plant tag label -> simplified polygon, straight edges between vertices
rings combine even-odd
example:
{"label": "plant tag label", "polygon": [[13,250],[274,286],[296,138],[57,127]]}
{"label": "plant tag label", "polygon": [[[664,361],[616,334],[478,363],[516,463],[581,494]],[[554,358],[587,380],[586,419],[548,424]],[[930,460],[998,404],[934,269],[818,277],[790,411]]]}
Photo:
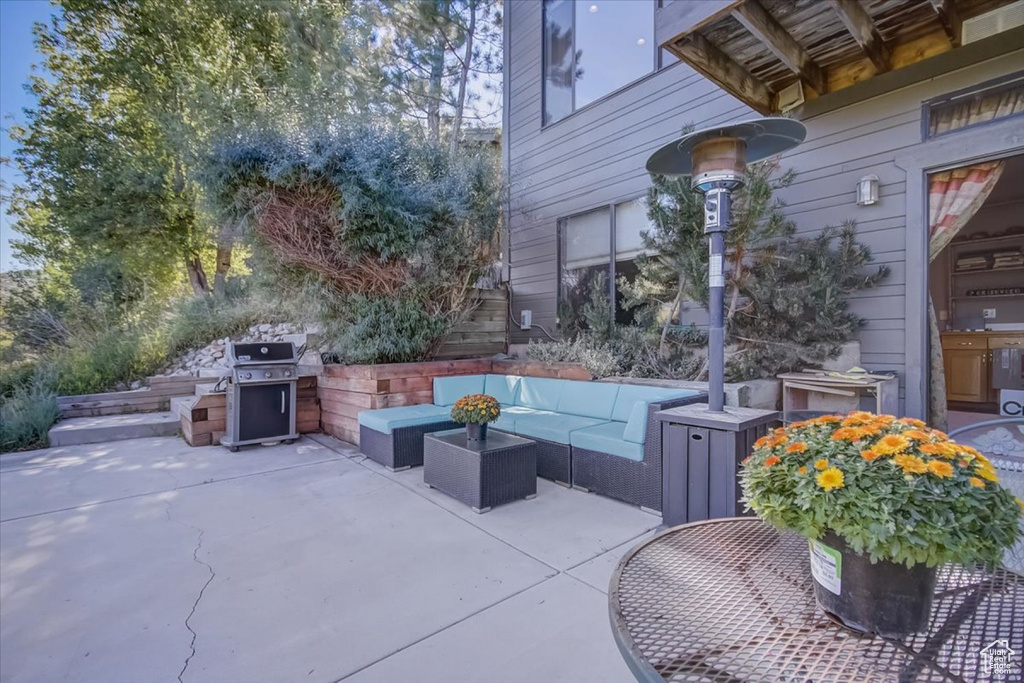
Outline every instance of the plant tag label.
{"label": "plant tag label", "polygon": [[817,541],[809,540],[811,574],[818,583],[829,591],[837,595],[841,595],[841,586],[842,558],[840,552]]}

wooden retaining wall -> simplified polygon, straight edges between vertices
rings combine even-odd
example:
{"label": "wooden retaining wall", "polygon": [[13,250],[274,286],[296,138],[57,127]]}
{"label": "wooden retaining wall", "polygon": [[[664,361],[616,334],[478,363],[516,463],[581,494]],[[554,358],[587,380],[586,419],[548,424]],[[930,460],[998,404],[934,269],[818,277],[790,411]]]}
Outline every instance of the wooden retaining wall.
{"label": "wooden retaining wall", "polygon": [[[187,443],[192,446],[201,446],[218,445],[226,430],[226,393],[222,392],[215,393],[207,392],[197,398],[188,409],[183,409],[180,414],[182,435]],[[300,376],[297,382],[296,426],[299,433],[319,432],[321,415],[317,393],[317,376]]]}
{"label": "wooden retaining wall", "polygon": [[317,394],[320,400],[321,424],[324,432],[342,440],[359,445],[358,413],[362,410],[428,403],[433,401],[433,378],[438,377],[486,373],[491,371],[491,358],[397,364],[365,365],[324,365],[318,383]]}
{"label": "wooden retaining wall", "polygon": [[397,364],[343,366],[339,365],[324,365],[318,384],[317,394],[320,399],[321,425],[324,432],[342,440],[359,445],[358,413],[363,410],[419,404],[433,403],[433,379],[437,377],[492,373],[584,380],[591,380],[591,375],[581,366],[570,364],[548,364],[513,361],[496,361],[489,358]]}
{"label": "wooden retaining wall", "polygon": [[507,301],[507,292],[503,290],[474,290],[480,304],[465,321],[454,327],[436,355],[437,360],[490,356],[507,351],[508,326]]}
{"label": "wooden retaining wall", "polygon": [[57,397],[61,418],[86,417],[132,413],[168,411],[170,407],[170,400],[176,397],[193,395],[196,385],[214,383],[217,378],[185,376],[159,376],[148,379],[148,387],[137,390]]}

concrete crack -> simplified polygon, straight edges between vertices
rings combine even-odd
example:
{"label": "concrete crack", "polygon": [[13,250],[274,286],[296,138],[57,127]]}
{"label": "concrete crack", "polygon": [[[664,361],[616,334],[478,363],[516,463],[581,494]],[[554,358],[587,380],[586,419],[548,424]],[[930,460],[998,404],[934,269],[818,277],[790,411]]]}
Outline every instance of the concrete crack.
{"label": "concrete crack", "polygon": [[[182,668],[177,676],[178,683],[183,683],[183,677],[190,663],[196,652],[195,648],[197,635],[190,622],[196,611],[204,595],[207,588],[215,578],[216,574],[211,565],[200,558],[198,554],[202,548],[204,530],[172,518],[171,513],[172,501],[168,498],[165,502],[165,514],[167,520],[196,531],[198,535],[196,545],[193,551],[193,562],[205,566],[210,575],[201,588],[184,623],[191,636],[189,647],[190,651],[183,664]],[[174,490],[177,491],[179,486],[177,478],[165,469],[164,473],[171,477],[175,484]]]}
{"label": "concrete crack", "polygon": [[202,545],[204,531],[197,528],[198,534],[197,544],[193,553],[193,561],[206,567],[210,575],[200,590],[189,614],[185,621],[185,626],[191,634],[190,649],[190,653],[186,659],[181,670],[176,679],[181,683],[184,675],[190,663],[196,652],[195,646],[197,635],[190,623],[207,588],[216,576],[212,566],[197,557]]}

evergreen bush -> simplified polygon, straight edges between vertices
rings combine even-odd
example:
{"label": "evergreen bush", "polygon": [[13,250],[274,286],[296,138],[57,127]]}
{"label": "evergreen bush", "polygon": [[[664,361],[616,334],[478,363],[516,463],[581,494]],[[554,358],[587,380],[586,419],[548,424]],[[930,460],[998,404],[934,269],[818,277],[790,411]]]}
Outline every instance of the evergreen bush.
{"label": "evergreen bush", "polygon": [[496,160],[487,152],[451,152],[397,128],[349,125],[316,132],[261,131],[222,143],[208,161],[205,181],[223,209],[249,225],[262,251],[273,253],[279,275],[311,298],[300,305],[312,311],[322,330],[327,353],[346,362],[388,362],[428,360],[449,330],[473,308],[472,286],[496,258],[500,214],[501,180]]}

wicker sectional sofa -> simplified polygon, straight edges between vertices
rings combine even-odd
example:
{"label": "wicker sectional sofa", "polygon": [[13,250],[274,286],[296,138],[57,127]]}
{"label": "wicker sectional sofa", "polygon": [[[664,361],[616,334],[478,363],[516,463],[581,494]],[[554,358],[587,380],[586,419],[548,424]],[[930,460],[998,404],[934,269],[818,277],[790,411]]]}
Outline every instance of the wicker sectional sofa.
{"label": "wicker sectional sofa", "polygon": [[501,416],[490,427],[537,442],[537,475],[654,510],[661,510],[661,429],[653,414],[659,410],[685,404],[706,401],[706,394],[690,390],[490,374],[437,378],[433,380],[434,404],[362,411],[359,415],[361,450],[368,457],[394,470],[423,464],[423,434],[458,427],[450,418],[450,406],[465,394],[484,393],[494,396],[502,406]]}

